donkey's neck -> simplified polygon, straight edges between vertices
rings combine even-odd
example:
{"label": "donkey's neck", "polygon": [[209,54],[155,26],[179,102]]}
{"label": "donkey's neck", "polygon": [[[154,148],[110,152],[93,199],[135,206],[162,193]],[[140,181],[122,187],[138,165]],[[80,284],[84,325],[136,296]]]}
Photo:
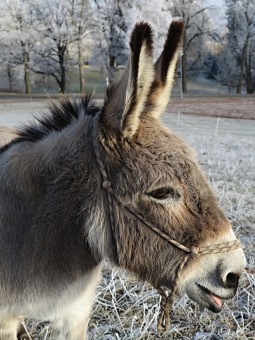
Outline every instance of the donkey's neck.
{"label": "donkey's neck", "polygon": [[[105,257],[117,263],[114,237],[112,233],[106,206],[106,194],[101,185],[102,181],[95,155],[93,140],[93,124],[95,117],[84,115],[70,124],[60,132],[54,131],[44,138],[33,142],[25,141],[13,145],[0,157],[0,181],[5,185],[1,187],[18,205],[23,204],[27,205],[24,214],[20,217],[29,227],[32,218],[39,233],[50,225],[54,230],[62,228],[64,233],[69,234],[72,230],[72,237],[79,239],[80,247],[85,246],[87,253],[86,257],[90,258],[89,263],[96,263]],[[68,241],[63,246],[68,248]],[[17,215],[13,211],[13,216]],[[1,158],[3,161],[1,166]]]}
{"label": "donkey's neck", "polygon": [[[35,253],[38,236],[45,247],[45,253],[49,252],[56,263],[60,262],[61,256],[68,267],[69,263],[68,258],[73,259],[73,267],[80,268],[81,272],[97,264],[102,258],[101,248],[104,248],[104,237],[102,233],[105,223],[104,210],[100,190],[100,175],[95,163],[91,128],[94,117],[83,117],[60,132],[52,132],[47,138],[34,142],[25,141],[14,145],[7,150],[0,158],[0,173],[1,191],[6,199],[3,209],[3,220],[6,225],[0,225],[3,229],[7,228],[12,234],[12,226],[19,224],[17,229],[20,230],[20,242],[18,246],[22,247],[24,237],[29,237],[31,244],[27,258],[32,258]],[[52,254],[51,243],[49,239],[54,240],[61,255]],[[60,264],[63,270],[64,263]],[[8,205],[8,201],[13,203]]]}

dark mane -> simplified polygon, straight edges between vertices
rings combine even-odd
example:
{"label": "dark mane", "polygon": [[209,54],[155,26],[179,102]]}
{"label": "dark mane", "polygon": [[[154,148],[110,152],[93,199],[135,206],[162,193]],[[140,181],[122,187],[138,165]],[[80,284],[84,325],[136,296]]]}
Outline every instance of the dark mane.
{"label": "dark mane", "polygon": [[95,115],[100,109],[92,102],[91,96],[87,96],[83,98],[72,97],[63,99],[58,103],[52,101],[49,105],[49,114],[45,114],[44,116],[36,118],[36,122],[29,125],[25,125],[17,130],[18,135],[17,139],[20,141],[30,141],[34,142],[42,139],[46,137],[50,132],[55,131],[60,131],[69,125],[75,120],[78,120],[81,115]]}
{"label": "dark mane", "polygon": [[43,139],[48,136],[51,132],[56,131],[60,132],[74,121],[79,119],[83,115],[95,116],[100,109],[96,106],[91,97],[88,95],[82,98],[74,97],[66,98],[62,99],[57,103],[51,101],[48,107],[49,111],[41,117],[37,117],[35,122],[28,125],[24,125],[16,129],[17,135],[14,140],[0,148],[0,154],[8,149],[13,145],[25,141],[35,142]]}

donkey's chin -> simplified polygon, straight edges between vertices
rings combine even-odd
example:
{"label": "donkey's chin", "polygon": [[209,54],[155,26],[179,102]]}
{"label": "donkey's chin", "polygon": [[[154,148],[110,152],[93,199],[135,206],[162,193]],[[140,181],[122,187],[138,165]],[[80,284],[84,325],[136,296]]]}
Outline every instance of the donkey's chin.
{"label": "donkey's chin", "polygon": [[192,287],[188,287],[186,291],[187,294],[189,298],[197,303],[201,306],[206,308],[215,313],[219,313],[222,309],[225,300],[231,299],[234,295],[234,292],[229,295],[224,297],[219,295],[214,291],[210,290],[202,285],[198,284],[200,283],[195,283]]}

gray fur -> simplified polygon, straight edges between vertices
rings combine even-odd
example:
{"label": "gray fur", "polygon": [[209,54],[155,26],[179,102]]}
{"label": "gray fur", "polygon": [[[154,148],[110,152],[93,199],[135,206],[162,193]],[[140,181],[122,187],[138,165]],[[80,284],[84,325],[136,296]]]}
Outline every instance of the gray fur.
{"label": "gray fur", "polygon": [[[103,187],[93,145],[93,125],[97,116],[99,123],[97,138],[101,146],[102,158],[114,191],[122,202],[135,208],[154,224],[186,246],[216,243],[234,238],[229,222],[219,206],[197,162],[193,151],[183,140],[161,125],[157,117],[161,90],[170,95],[172,77],[164,76],[164,84],[157,74],[159,66],[155,67],[151,63],[151,32],[148,24],[138,24],[132,35],[133,43],[129,66],[135,69],[126,72],[118,85],[114,84],[109,90],[103,109],[96,114],[88,114],[81,100],[73,99],[66,104],[60,103],[60,113],[64,106],[77,111],[77,115],[58,129],[57,126],[46,129],[40,123],[37,131],[44,129],[44,133],[29,139],[29,133],[15,132],[7,142],[14,138],[0,156],[0,340],[15,340],[21,316],[52,320],[55,324],[55,339],[79,340],[84,339],[93,299],[93,292],[100,278],[102,260],[106,259],[133,272],[142,280],[146,280],[153,284],[170,286],[174,279],[177,266],[184,253],[171,246],[152,232],[115,202],[114,225],[110,220],[106,202],[107,194]],[[223,274],[226,281],[228,272],[234,273],[239,277],[244,266],[243,253],[238,250],[229,255],[215,254],[209,260],[193,260],[188,265],[183,278],[183,290],[191,291],[190,296],[195,299],[189,283],[195,281],[194,277],[203,277],[202,283],[216,293],[229,299],[237,288],[219,284]],[[162,187],[172,187],[179,193],[163,203],[149,194]],[[180,46],[183,23],[177,22],[174,27],[175,33],[174,56]],[[126,79],[128,75],[139,74],[139,82],[147,82],[142,94],[136,79]],[[210,304],[201,293],[199,303],[210,308]],[[136,100],[141,97],[144,105],[137,105]],[[126,84],[137,84],[132,89]],[[135,92],[135,100],[130,94]],[[125,115],[125,123],[121,114]],[[168,65],[173,69],[175,65]]]}

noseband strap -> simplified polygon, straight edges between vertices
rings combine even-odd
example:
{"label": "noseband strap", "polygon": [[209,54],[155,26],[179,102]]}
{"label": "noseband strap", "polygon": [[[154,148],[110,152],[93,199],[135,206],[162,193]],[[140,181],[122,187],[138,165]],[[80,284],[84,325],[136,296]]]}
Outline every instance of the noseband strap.
{"label": "noseband strap", "polygon": [[118,197],[114,192],[112,188],[112,184],[109,179],[103,162],[100,156],[102,148],[98,141],[97,131],[98,117],[96,117],[93,129],[93,140],[95,153],[97,162],[102,178],[102,187],[106,190],[107,194],[108,207],[110,223],[113,229],[114,223],[114,205],[113,198],[127,211],[165,241],[186,253],[177,267],[174,282],[171,287],[171,291],[166,290],[161,287],[155,287],[161,296],[160,310],[159,312],[157,328],[159,332],[165,332],[169,328],[170,320],[169,312],[173,304],[174,298],[178,288],[182,272],[187,262],[190,258],[199,257],[203,255],[226,252],[240,248],[242,248],[241,242],[237,239],[229,242],[225,242],[218,244],[199,247],[187,247],[169,236],[156,226],[152,225],[149,221],[145,220],[143,216],[136,210],[122,203]]}

